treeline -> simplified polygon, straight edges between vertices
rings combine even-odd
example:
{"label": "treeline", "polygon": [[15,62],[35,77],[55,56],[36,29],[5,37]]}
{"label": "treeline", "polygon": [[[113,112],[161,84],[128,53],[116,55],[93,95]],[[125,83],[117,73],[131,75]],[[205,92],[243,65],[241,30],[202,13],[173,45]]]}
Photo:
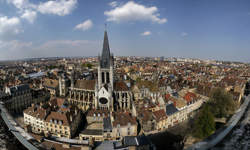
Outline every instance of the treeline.
{"label": "treeline", "polygon": [[229,117],[235,110],[237,105],[236,104],[233,99],[232,95],[221,88],[216,88],[211,91],[211,92],[209,101],[203,105],[201,109],[197,115],[196,119],[194,123],[194,131],[193,133],[195,137],[201,138],[205,138],[211,135],[216,129],[216,125],[214,120],[215,116],[216,118]]}

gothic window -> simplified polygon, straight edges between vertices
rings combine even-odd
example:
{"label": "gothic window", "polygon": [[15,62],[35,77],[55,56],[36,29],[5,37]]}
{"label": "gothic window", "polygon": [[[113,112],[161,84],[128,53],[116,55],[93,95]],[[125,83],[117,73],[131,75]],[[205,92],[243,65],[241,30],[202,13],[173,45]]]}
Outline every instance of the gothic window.
{"label": "gothic window", "polygon": [[105,81],[104,72],[102,72],[102,83],[106,82]]}
{"label": "gothic window", "polygon": [[106,80],[107,78],[106,82],[109,83],[110,82],[109,73],[108,71],[106,74]]}

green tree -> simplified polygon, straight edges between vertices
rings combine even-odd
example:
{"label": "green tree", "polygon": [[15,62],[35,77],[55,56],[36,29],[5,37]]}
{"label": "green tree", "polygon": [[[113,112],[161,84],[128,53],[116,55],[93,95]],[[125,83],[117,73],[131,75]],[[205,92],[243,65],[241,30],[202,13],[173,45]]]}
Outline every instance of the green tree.
{"label": "green tree", "polygon": [[195,136],[199,138],[203,138],[207,137],[212,134],[215,130],[215,125],[214,116],[212,112],[211,111],[210,105],[206,104],[202,107],[202,108],[198,114],[198,116],[197,120],[195,120],[194,128],[195,132],[194,131]]}
{"label": "green tree", "polygon": [[82,67],[86,67],[90,69],[94,66],[93,65],[89,63],[86,63],[82,64]]}
{"label": "green tree", "polygon": [[232,95],[224,90],[225,89],[220,88],[216,88],[212,90],[210,98],[210,105],[213,106],[213,112],[216,117],[225,117],[235,110],[236,106],[235,102],[233,100]]}

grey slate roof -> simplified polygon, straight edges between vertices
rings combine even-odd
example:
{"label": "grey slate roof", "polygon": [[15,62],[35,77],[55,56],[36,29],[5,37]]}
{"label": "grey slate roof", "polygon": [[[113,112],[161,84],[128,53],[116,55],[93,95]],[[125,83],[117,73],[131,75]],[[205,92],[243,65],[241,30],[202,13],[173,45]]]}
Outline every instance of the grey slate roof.
{"label": "grey slate roof", "polygon": [[86,129],[81,132],[81,133],[85,135],[102,135],[102,130],[94,129]]}
{"label": "grey slate roof", "polygon": [[21,85],[10,87],[10,91],[12,95],[13,94],[19,92],[25,91],[30,89],[29,86],[30,85],[24,84]]}
{"label": "grey slate roof", "polygon": [[139,144],[136,136],[128,136],[124,137],[124,140],[123,141],[125,146],[138,146]]}
{"label": "grey slate roof", "polygon": [[110,52],[109,43],[108,38],[107,31],[105,31],[104,36],[103,46],[101,59],[100,62],[101,68],[109,68],[110,66],[110,57],[111,59]]}
{"label": "grey slate roof", "polygon": [[114,150],[114,145],[113,141],[104,141],[99,145],[97,146],[95,150]]}
{"label": "grey slate roof", "polygon": [[104,131],[112,131],[112,126],[110,117],[104,117],[103,120],[103,125]]}
{"label": "grey slate roof", "polygon": [[168,116],[173,114],[177,112],[179,110],[173,105],[175,104],[168,104],[166,107],[166,113]]}
{"label": "grey slate roof", "polygon": [[149,139],[144,135],[140,135],[142,136],[128,136],[124,137],[123,142],[125,147],[126,146],[137,146],[150,145],[151,143]]}

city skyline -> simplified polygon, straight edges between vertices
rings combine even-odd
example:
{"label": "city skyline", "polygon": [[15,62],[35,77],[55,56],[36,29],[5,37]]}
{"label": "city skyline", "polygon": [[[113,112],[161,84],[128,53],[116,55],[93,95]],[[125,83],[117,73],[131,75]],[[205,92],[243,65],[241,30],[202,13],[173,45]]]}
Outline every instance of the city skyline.
{"label": "city skyline", "polygon": [[82,1],[76,0],[37,1],[33,0],[0,0],[0,60],[19,59],[25,58],[44,57],[97,56],[102,46],[103,32],[105,28],[103,24],[108,23],[107,29],[110,35],[111,51],[117,56],[154,56],[177,57],[222,60],[249,62],[249,42],[250,6],[248,1],[241,1],[239,4],[234,1],[175,1],[165,1],[161,0],[157,1],[112,1],[108,0],[102,1],[94,1],[86,0]]}

